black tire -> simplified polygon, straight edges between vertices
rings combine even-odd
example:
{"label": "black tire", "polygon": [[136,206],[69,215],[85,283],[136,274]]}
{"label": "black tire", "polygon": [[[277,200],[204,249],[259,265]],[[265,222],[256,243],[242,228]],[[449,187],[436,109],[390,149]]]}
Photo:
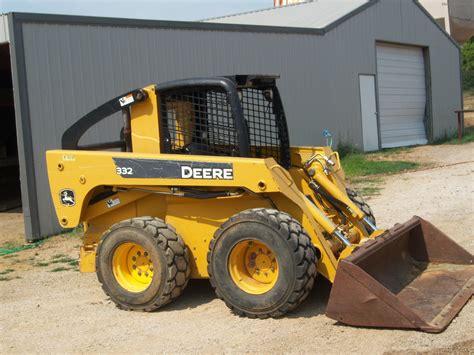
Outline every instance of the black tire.
{"label": "black tire", "polygon": [[364,213],[373,224],[376,225],[376,221],[375,217],[371,208],[365,200],[360,196],[359,196],[357,192],[351,189],[347,188],[346,187],[346,191],[348,196],[354,204],[356,204]]}
{"label": "black tire", "polygon": [[[316,251],[309,237],[299,222],[286,213],[277,210],[260,208],[247,210],[233,216],[217,230],[211,243],[207,258],[209,275],[211,284],[217,294],[235,314],[252,318],[279,317],[294,309],[306,299],[313,286],[316,275]],[[270,290],[262,294],[251,294],[241,290],[231,278],[228,268],[228,259],[232,250],[238,243],[249,239],[249,235],[253,239],[263,243],[271,248],[278,262],[279,272],[276,282]]]}
{"label": "black tire", "polygon": [[[175,299],[181,294],[188,283],[190,272],[189,252],[182,239],[176,232],[174,228],[160,219],[152,217],[140,217],[123,221],[114,225],[104,233],[97,248],[96,261],[96,273],[104,291],[118,307],[125,310],[152,311],[165,305]],[[133,242],[143,247],[149,253],[155,272],[148,288],[141,292],[130,292],[119,284],[113,272],[112,263],[114,253],[120,245],[129,242]]]}

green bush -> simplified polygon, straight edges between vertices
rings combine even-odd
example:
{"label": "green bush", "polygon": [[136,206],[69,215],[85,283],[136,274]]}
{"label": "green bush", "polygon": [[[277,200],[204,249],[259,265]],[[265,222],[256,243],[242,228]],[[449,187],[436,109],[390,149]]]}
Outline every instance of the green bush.
{"label": "green bush", "polygon": [[348,155],[353,154],[360,153],[360,150],[358,149],[353,145],[349,143],[340,142],[337,146],[337,152],[338,152],[340,157],[342,158]]}
{"label": "green bush", "polygon": [[470,37],[472,38],[462,46],[462,60],[463,82],[463,88],[469,91],[474,92],[474,37]]}

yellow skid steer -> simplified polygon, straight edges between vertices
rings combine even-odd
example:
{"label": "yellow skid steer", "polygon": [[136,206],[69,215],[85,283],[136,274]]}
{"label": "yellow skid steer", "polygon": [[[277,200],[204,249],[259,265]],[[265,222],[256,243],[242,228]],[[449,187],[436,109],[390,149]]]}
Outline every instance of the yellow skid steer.
{"label": "yellow skid steer", "polygon": [[[84,225],[84,237],[80,252],[80,269],[84,272],[96,272],[106,294],[122,309],[152,311],[169,303],[182,293],[190,278],[208,278],[217,295],[238,315],[257,318],[279,317],[296,308],[310,294],[317,272],[333,283],[327,311],[329,317],[349,325],[419,329],[430,332],[442,331],[472,296],[474,275],[473,256],[419,216],[384,231],[378,228],[371,210],[364,200],[346,186],[338,153],[327,147],[291,147],[283,105],[276,86],[276,76],[237,75],[233,76],[187,79],[136,89],[109,101],[81,118],[63,134],[61,149],[46,152],[50,188],[59,223],[64,229]],[[79,141],[89,129],[109,116],[121,117],[123,127],[116,141],[84,144]]]}

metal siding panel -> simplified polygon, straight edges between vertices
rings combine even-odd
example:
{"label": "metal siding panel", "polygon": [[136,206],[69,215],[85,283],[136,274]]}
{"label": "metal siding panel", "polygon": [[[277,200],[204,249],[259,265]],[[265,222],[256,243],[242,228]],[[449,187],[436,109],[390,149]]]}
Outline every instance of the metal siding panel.
{"label": "metal siding panel", "polygon": [[0,44],[5,43],[9,43],[10,41],[9,35],[8,16],[6,15],[0,14]]}
{"label": "metal siding panel", "polygon": [[[426,106],[426,86],[423,50],[418,47],[412,47],[388,45],[377,45],[376,49],[377,57],[377,69],[379,92],[380,128],[381,146],[384,148],[427,143],[424,121]],[[410,90],[411,94],[394,92],[401,89]]]}
{"label": "metal siding panel", "polygon": [[16,23],[13,14],[9,14],[8,17],[9,26],[12,73],[15,110],[15,117],[17,132],[17,139],[21,189],[21,194],[25,227],[25,234],[28,240],[40,237],[39,218],[35,177],[34,164],[32,164],[33,149],[31,141],[32,133],[30,123],[29,100],[27,92],[27,80],[22,27]]}

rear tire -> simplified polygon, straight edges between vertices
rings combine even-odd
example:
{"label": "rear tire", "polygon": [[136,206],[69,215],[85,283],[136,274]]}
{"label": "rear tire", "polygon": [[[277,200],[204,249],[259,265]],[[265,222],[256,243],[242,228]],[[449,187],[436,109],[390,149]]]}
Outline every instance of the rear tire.
{"label": "rear tire", "polygon": [[167,304],[178,297],[187,285],[190,273],[189,252],[183,241],[174,228],[158,218],[150,217],[140,217],[123,221],[112,226],[109,230],[105,232],[97,248],[96,261],[96,267],[98,279],[104,291],[119,308],[126,310],[153,311]]}
{"label": "rear tire", "polygon": [[359,207],[373,224],[376,225],[376,222],[375,217],[371,208],[367,202],[360,196],[359,196],[357,192],[351,189],[347,188],[346,187],[346,191],[348,196],[353,203]]}
{"label": "rear tire", "polygon": [[211,242],[208,254],[208,270],[211,284],[217,295],[237,315],[255,318],[279,317],[295,308],[305,300],[313,286],[316,273],[316,251],[309,237],[298,221],[287,214],[277,210],[260,208],[245,211],[233,216],[216,231],[214,238]]}

